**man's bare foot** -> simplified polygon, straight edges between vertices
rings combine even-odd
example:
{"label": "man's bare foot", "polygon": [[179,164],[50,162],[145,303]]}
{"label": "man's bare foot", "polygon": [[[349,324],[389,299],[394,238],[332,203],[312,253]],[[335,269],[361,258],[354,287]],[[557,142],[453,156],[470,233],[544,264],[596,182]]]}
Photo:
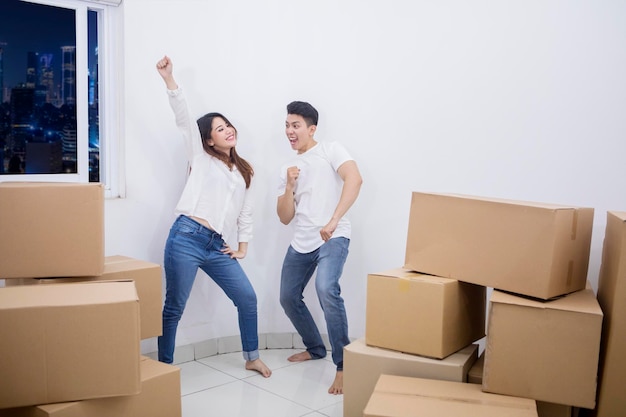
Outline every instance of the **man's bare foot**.
{"label": "man's bare foot", "polygon": [[272,371],[262,362],[260,358],[255,359],[257,360],[247,361],[246,360],[245,369],[259,372],[262,375],[266,378],[270,377],[272,373]]}
{"label": "man's bare foot", "polygon": [[343,394],[343,371],[337,371],[335,379],[328,391],[329,394],[340,395],[338,394]]}
{"label": "man's bare foot", "polygon": [[311,354],[307,351],[302,351],[304,352],[297,353],[293,355],[288,358],[288,361],[293,362],[300,362],[312,359]]}

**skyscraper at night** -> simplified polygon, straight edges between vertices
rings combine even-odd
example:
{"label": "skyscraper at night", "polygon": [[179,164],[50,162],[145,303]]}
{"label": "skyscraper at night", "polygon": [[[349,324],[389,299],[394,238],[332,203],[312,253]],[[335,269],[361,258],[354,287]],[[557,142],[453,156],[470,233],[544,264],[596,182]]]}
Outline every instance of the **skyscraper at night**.
{"label": "skyscraper at night", "polygon": [[76,46],[61,46],[62,54],[62,64],[61,73],[62,82],[61,93],[62,103],[68,105],[76,105]]}
{"label": "skyscraper at night", "polygon": [[0,104],[4,102],[5,102],[4,80],[4,70],[3,51],[3,47],[7,44],[4,42],[0,41]]}
{"label": "skyscraper at night", "polygon": [[53,66],[52,66],[54,57],[53,54],[48,53],[46,54],[39,54],[39,66],[40,70],[39,77],[39,84],[46,89],[46,102],[54,105],[58,107],[56,93],[55,95],[54,74]]}
{"label": "skyscraper at night", "polygon": [[30,88],[34,88],[38,85],[39,71],[39,53],[30,51],[27,55],[26,81],[26,87]]}

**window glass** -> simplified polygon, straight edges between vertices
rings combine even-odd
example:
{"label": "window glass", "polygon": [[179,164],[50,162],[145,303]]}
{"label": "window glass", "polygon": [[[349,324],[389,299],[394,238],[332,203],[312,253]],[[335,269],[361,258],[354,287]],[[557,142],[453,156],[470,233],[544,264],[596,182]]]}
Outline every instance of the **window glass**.
{"label": "window glass", "polygon": [[99,108],[99,101],[98,62],[98,14],[91,9],[88,13],[88,106],[89,104],[88,118],[89,134],[88,134],[89,164],[89,182],[100,182],[100,167],[99,163],[100,157]]}
{"label": "window glass", "polygon": [[47,0],[41,3],[17,0],[1,0],[0,5],[0,180],[27,180],[31,177],[47,180],[104,182],[100,161],[101,157],[101,95],[99,44],[102,32],[104,6],[88,7],[88,3]]}

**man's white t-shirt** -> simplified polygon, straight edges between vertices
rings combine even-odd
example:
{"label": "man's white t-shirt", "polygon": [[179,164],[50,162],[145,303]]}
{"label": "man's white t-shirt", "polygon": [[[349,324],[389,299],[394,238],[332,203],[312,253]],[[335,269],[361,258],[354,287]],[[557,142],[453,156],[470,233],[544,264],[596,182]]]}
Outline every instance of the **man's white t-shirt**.
{"label": "man's white t-shirt", "polygon": [[[294,198],[295,202],[294,235],[291,244],[295,250],[301,253],[309,253],[320,247],[324,242],[320,235],[320,231],[330,220],[335,210],[340,198],[343,186],[343,182],[337,171],[343,163],[353,159],[342,145],[337,142],[318,142],[314,147],[303,153],[297,155],[281,168],[280,177],[279,196],[285,192],[287,169],[292,166],[297,166],[300,170],[296,185]],[[332,237],[343,237],[350,238],[351,227],[350,221],[344,217],[340,220]]]}

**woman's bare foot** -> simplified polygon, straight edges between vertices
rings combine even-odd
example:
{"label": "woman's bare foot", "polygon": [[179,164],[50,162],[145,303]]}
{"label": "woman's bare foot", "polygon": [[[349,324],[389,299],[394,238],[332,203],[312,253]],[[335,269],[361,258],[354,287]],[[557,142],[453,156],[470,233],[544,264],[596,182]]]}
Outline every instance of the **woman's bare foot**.
{"label": "woman's bare foot", "polygon": [[272,371],[262,362],[260,358],[255,359],[257,360],[247,361],[246,360],[245,369],[259,372],[262,375],[266,378],[270,377],[272,373]]}
{"label": "woman's bare foot", "polygon": [[297,353],[293,355],[288,358],[288,361],[293,362],[300,362],[312,359],[311,354],[307,351],[302,351],[304,352]]}
{"label": "woman's bare foot", "polygon": [[338,394],[343,394],[343,371],[337,371],[335,379],[328,391],[329,394],[340,395]]}

